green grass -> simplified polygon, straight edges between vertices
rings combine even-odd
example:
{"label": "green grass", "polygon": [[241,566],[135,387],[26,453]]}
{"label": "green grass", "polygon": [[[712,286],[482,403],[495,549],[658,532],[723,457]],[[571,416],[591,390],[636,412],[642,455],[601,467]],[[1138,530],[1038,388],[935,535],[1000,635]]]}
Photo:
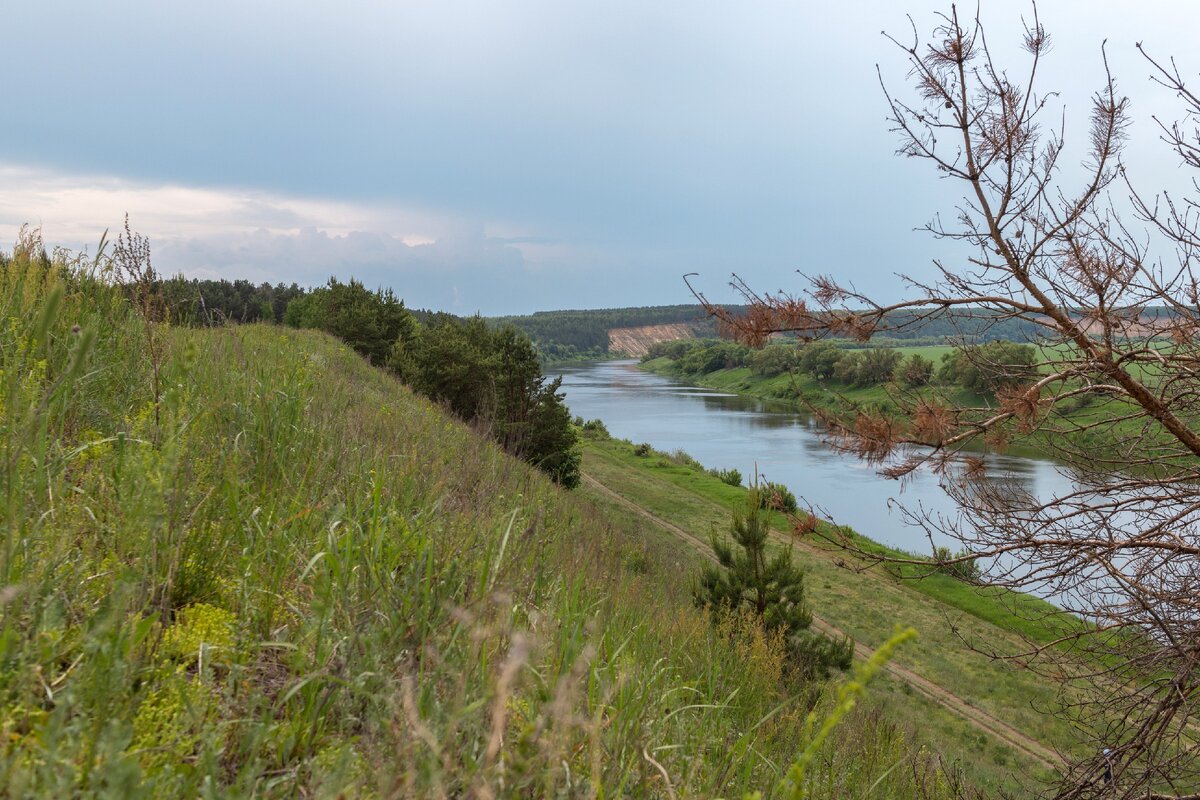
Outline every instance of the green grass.
{"label": "green grass", "polygon": [[[940,754],[946,764],[954,764],[967,783],[988,794],[1003,790],[1020,792],[1029,788],[1029,776],[1044,777],[1041,767],[1005,743],[995,740],[941,705],[925,698],[902,681],[883,675],[874,686],[862,712],[883,725],[896,726],[897,732],[918,747]],[[607,517],[627,519],[630,525],[639,525],[648,550],[661,552],[676,568],[674,582],[687,589],[703,562],[703,556],[680,543],[678,539],[585,486],[581,490],[604,508]],[[826,600],[827,592],[835,591],[834,576],[822,576],[820,581],[814,579],[811,565],[805,564],[809,574],[808,589],[821,615],[831,618]],[[629,484],[617,481],[593,460],[594,453],[589,450],[584,467],[620,487],[634,499],[641,495],[629,489]],[[883,623],[878,628],[881,635],[891,634]],[[674,522],[686,521],[674,514]],[[629,479],[636,481],[636,474],[629,474]],[[679,575],[690,576],[681,581]]]}
{"label": "green grass", "polygon": [[[634,519],[560,489],[325,335],[260,326],[190,331],[145,323],[112,284],[104,262],[51,268],[27,251],[0,260],[0,526],[0,792],[6,796],[235,797],[666,796],[737,796],[756,789],[775,794],[792,761],[811,741],[806,720],[836,709],[831,683],[803,683],[786,668],[781,645],[747,622],[714,624],[691,603],[678,549]],[[917,732],[926,719],[919,706],[890,707],[902,690],[883,681],[879,696],[843,721],[804,776],[811,797],[947,797],[947,780]],[[880,605],[861,615],[864,636],[905,621],[898,606]],[[1011,768],[975,771],[984,787],[1015,780]],[[963,760],[995,761],[996,752],[957,748]],[[637,482],[643,473],[615,461],[606,468]],[[922,637],[914,661],[945,645]],[[156,361],[149,336],[166,343]]]}
{"label": "green grass", "polygon": [[[965,647],[959,635],[987,649],[1015,652],[1025,649],[1022,637],[1045,642],[1055,635],[1060,616],[1040,622],[1030,619],[1054,608],[1034,597],[973,587],[939,574],[919,581],[904,581],[878,567],[863,571],[846,568],[846,556],[839,551],[817,547],[796,551],[808,574],[815,609],[820,616],[873,647],[888,638],[895,622],[916,627],[922,638],[904,650],[898,660],[928,678],[985,709],[1042,742],[1072,753],[1075,735],[1066,722],[1034,710],[1053,708],[1061,689],[1013,665],[992,660]],[[704,538],[725,531],[730,510],[744,501],[744,489],[727,485],[699,470],[658,454],[639,458],[627,441],[590,441],[585,452],[584,471],[657,515]],[[781,515],[774,520],[777,530],[790,529]],[[881,547],[860,537],[858,542],[869,547]]]}

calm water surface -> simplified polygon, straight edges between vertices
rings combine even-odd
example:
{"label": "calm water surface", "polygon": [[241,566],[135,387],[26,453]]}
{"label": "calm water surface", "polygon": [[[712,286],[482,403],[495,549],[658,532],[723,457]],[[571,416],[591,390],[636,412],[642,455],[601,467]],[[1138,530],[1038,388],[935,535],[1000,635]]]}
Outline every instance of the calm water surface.
{"label": "calm water surface", "polygon": [[[899,505],[954,516],[954,505],[939,486],[937,476],[923,469],[903,483],[881,477],[874,468],[853,457],[836,452],[822,441],[820,425],[810,416],[785,405],[687,385],[679,381],[639,370],[635,361],[610,361],[554,370],[563,374],[562,390],[573,415],[602,419],[613,436],[650,444],[661,451],[684,450],[709,468],[736,468],[748,479],[756,469],[767,479],[787,485],[800,498],[839,524],[844,524],[884,544],[916,552],[928,552],[931,546],[923,530],[905,525]],[[1008,455],[987,455],[988,473],[995,480],[1010,480],[1043,498],[1072,486],[1052,461]],[[955,545],[952,541],[939,539],[938,544]]]}

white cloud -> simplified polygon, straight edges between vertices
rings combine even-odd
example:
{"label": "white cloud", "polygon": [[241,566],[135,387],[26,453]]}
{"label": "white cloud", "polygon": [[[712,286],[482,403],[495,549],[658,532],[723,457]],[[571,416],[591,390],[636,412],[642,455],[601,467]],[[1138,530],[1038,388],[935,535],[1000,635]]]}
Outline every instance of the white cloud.
{"label": "white cloud", "polygon": [[[291,197],[266,192],[141,183],[104,176],[77,176],[13,165],[0,165],[0,230],[11,242],[23,223],[40,227],[47,244],[93,250],[106,228],[114,237],[128,212],[132,228],[151,239],[156,269],[165,274],[184,274],[190,277],[312,284],[323,283],[330,275],[358,277],[369,285],[393,286],[412,305],[468,311],[501,311],[529,269],[522,249],[541,250],[537,243],[526,245],[486,234],[489,229],[513,230],[517,227],[503,221],[490,224],[394,206]],[[570,260],[570,247],[556,247],[554,257]]]}
{"label": "white cloud", "polygon": [[83,243],[96,241],[103,230],[120,228],[127,212],[135,229],[154,239],[183,239],[218,234],[257,232],[292,233],[305,228],[314,228],[337,237],[361,230],[379,231],[413,243],[434,242],[448,222],[431,213],[388,205],[376,205],[287,196],[263,191],[196,187],[168,183],[154,184],[106,176],[76,175],[16,165],[0,165],[0,225],[8,228],[27,223],[42,227],[48,240]]}

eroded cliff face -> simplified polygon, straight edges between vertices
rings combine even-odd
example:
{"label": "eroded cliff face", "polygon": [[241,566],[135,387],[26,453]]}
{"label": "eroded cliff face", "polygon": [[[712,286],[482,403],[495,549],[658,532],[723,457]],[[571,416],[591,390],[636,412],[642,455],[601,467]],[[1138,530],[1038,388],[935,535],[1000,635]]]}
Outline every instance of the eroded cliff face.
{"label": "eroded cliff face", "polygon": [[696,338],[698,334],[697,325],[690,323],[672,323],[637,327],[613,328],[608,331],[609,342],[608,351],[624,353],[632,357],[639,358],[647,353],[652,346],[660,342],[671,341],[682,339]]}

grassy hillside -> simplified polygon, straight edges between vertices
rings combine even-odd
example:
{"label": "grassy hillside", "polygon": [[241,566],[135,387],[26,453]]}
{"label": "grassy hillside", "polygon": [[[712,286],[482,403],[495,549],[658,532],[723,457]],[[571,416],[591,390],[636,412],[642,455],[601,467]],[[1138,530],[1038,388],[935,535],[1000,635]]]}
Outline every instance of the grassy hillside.
{"label": "grassy hillside", "polygon": [[[149,325],[111,285],[102,263],[65,269],[26,251],[0,263],[0,432],[4,481],[0,654],[0,792],[10,796],[632,796],[777,794],[789,765],[810,741],[809,711],[822,719],[835,703],[830,684],[802,684],[786,668],[780,644],[743,619],[716,626],[692,606],[678,551],[644,534],[644,526],[561,490],[325,335],[260,326],[199,330]],[[958,777],[942,768],[911,725],[918,713],[892,714],[876,702],[848,716],[804,774],[807,797],[944,797]],[[1006,766],[979,772],[979,781],[1007,782]]]}
{"label": "grassy hillside", "polygon": [[[808,574],[817,604],[816,613],[868,645],[880,645],[891,633],[893,620],[901,619],[919,629],[920,639],[899,653],[897,661],[1038,740],[1070,755],[1075,749],[1075,735],[1068,723],[1043,712],[1054,707],[1062,689],[1010,663],[996,662],[963,646],[964,638],[1000,652],[1023,652],[1030,641],[1046,643],[1054,640],[1060,620],[1035,624],[1029,620],[1050,607],[1034,597],[973,587],[942,574],[917,581],[903,580],[883,568],[861,569],[847,563],[847,553],[830,547],[799,542],[783,534],[790,527],[782,515],[776,515],[777,546],[791,546]],[[744,489],[729,486],[694,466],[655,452],[641,457],[630,443],[616,440],[592,440],[585,452],[585,472],[666,520],[704,537],[723,528],[730,508],[738,505]],[[989,763],[1003,767],[1019,763],[1019,757],[999,742],[966,737],[948,721],[939,721],[944,733],[926,741],[955,754],[979,776],[1001,781],[1007,770],[986,769]],[[901,700],[888,705],[896,714],[914,713],[912,703]],[[975,752],[961,752],[964,740]]]}

